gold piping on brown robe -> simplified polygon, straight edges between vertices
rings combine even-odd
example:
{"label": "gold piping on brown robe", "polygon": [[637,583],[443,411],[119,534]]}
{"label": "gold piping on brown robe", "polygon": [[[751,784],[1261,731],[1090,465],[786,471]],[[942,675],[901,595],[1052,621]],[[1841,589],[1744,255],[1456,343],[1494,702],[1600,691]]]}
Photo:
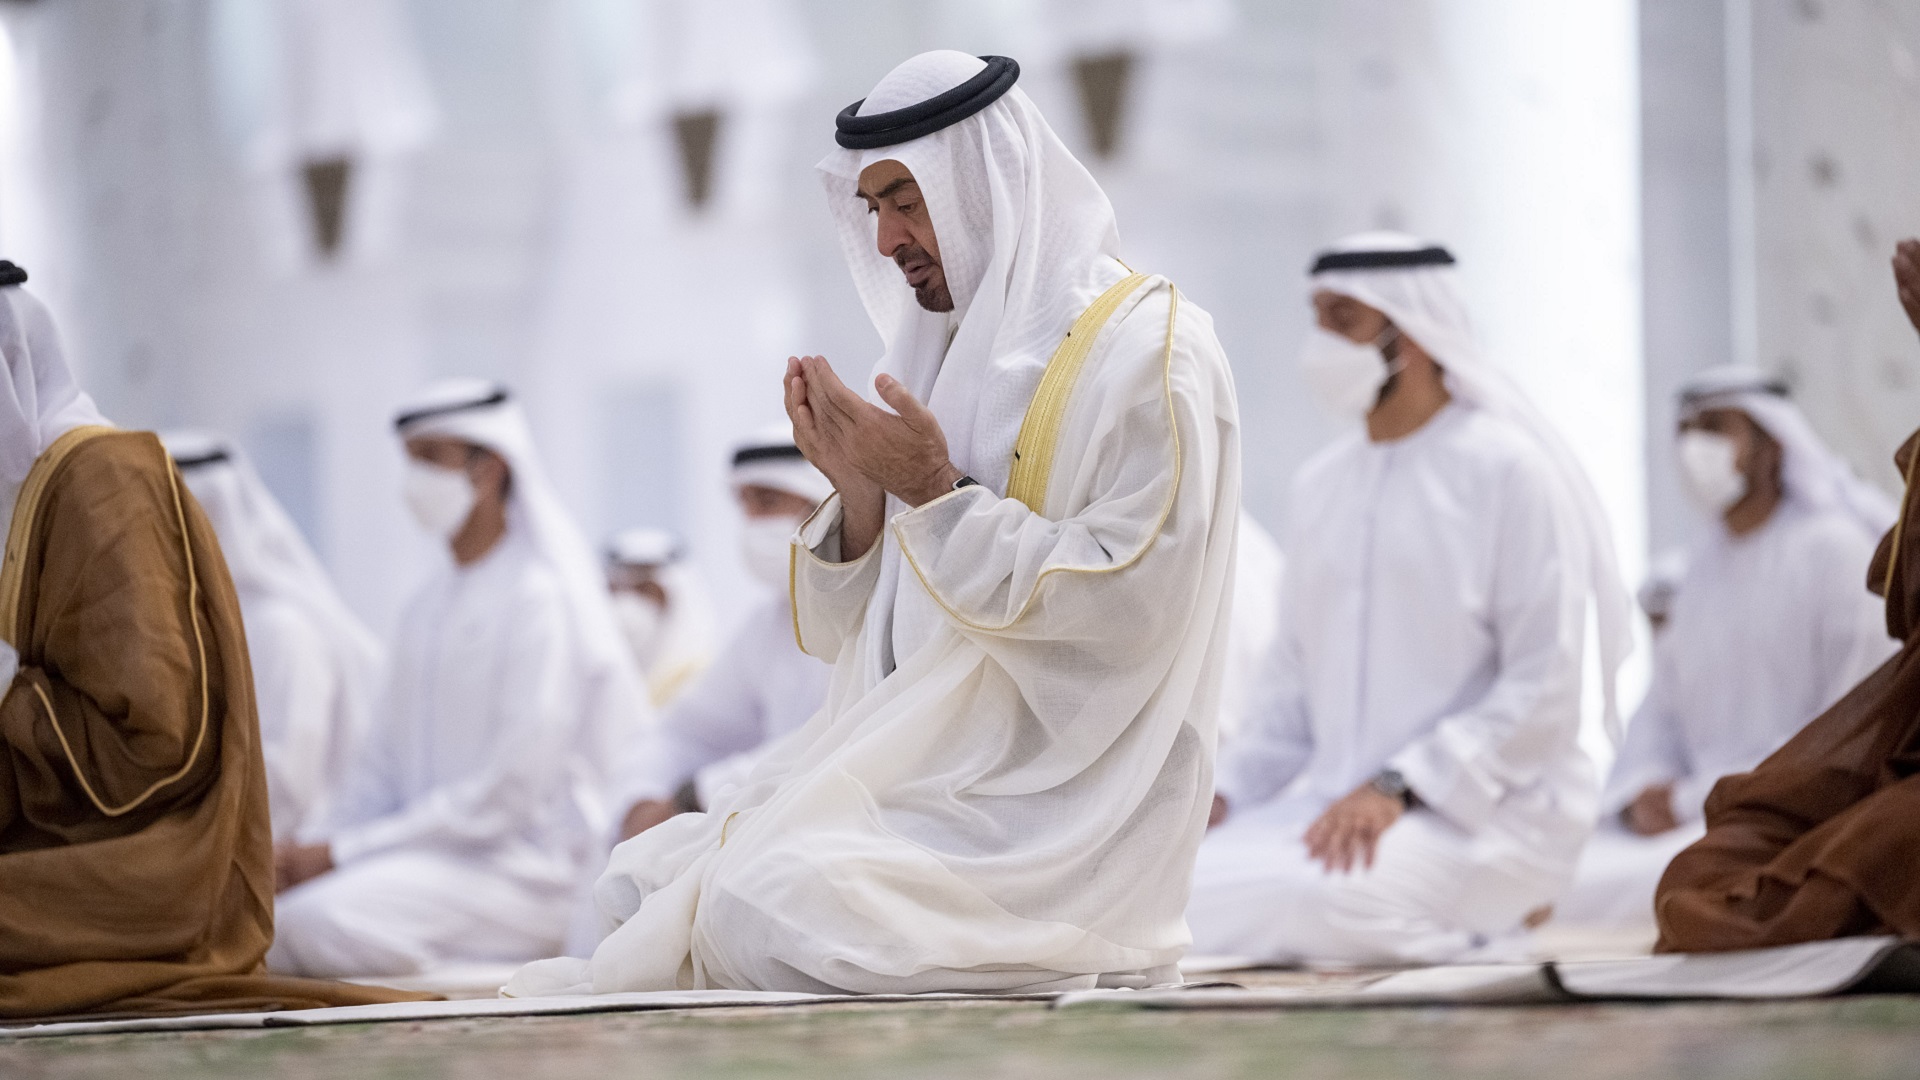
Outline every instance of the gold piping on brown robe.
{"label": "gold piping on brown robe", "polygon": [[20,653],[20,671],[0,702],[0,1019],[311,1007],[413,998],[397,991],[266,975],[262,962],[272,938],[273,873],[265,783],[249,664],[237,599],[211,528],[153,434],[84,427],[68,433],[41,455],[20,493],[0,570],[0,631]]}

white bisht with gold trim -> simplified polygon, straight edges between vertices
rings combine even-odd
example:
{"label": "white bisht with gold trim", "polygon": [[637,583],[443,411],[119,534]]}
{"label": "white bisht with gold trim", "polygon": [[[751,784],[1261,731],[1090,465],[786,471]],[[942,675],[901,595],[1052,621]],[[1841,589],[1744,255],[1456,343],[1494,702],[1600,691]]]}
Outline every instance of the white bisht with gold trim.
{"label": "white bisht with gold trim", "polygon": [[[913,509],[892,500],[882,542],[851,563],[840,560],[837,495],[803,526],[794,553],[795,628],[805,651],[836,663],[826,706],[809,724],[774,747],[746,785],[703,814],[682,815],[618,847],[595,893],[609,933],[590,961],[545,961],[516,976],[509,994],[715,988],[834,992],[1029,991],[1171,982],[1189,939],[1183,916],[1194,856],[1207,819],[1239,500],[1237,412],[1229,370],[1208,316],[1163,279],[1130,273],[1115,260],[1111,208],[1017,88],[972,119],[912,143],[825,162],[829,191],[848,197],[862,162],[890,156],[910,166],[928,199],[956,303],[955,319],[919,311],[894,267],[874,253],[872,225],[834,205],[866,239],[848,255],[889,351],[882,363],[939,416],[956,463],[980,481]],[[989,163],[975,171],[955,134],[987,143]]]}

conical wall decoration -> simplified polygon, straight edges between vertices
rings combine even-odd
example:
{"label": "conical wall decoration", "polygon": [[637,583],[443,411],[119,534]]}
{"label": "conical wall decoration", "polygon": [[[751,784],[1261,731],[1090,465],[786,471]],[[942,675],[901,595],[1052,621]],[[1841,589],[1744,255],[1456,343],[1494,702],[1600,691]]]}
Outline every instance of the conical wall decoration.
{"label": "conical wall decoration", "polygon": [[1073,60],[1073,70],[1093,150],[1101,158],[1111,158],[1117,152],[1124,122],[1135,58],[1133,51],[1124,49],[1115,52],[1084,55]]}
{"label": "conical wall decoration", "polygon": [[723,114],[716,109],[681,111],[673,116],[672,123],[681,161],[685,196],[690,207],[697,210],[705,206],[712,194],[714,157]]}
{"label": "conical wall decoration", "polygon": [[315,247],[322,260],[330,260],[337,255],[343,242],[352,171],[352,159],[343,156],[308,160],[302,168]]}

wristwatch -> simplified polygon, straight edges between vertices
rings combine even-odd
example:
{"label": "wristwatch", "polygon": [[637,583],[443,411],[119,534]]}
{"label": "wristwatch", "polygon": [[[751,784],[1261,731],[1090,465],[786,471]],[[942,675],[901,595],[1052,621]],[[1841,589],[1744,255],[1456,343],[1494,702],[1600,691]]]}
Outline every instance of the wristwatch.
{"label": "wristwatch", "polygon": [[1386,768],[1377,773],[1369,782],[1369,786],[1378,793],[1394,799],[1400,803],[1404,809],[1412,809],[1418,802],[1403,774],[1396,769]]}
{"label": "wristwatch", "polygon": [[951,489],[953,491],[958,491],[965,487],[974,486],[980,486],[979,482],[969,475],[963,475],[953,483]]}

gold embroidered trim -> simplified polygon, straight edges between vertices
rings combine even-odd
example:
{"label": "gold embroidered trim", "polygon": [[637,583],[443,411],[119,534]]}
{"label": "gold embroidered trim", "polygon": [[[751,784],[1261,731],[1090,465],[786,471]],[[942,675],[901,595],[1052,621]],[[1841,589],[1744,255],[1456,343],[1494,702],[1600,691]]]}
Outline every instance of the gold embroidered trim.
{"label": "gold embroidered trim", "polygon": [[[36,681],[31,684],[81,788],[99,812],[108,817],[123,816],[142,805],[157,792],[185,777],[194,767],[203,748],[210,723],[210,689],[205,644],[198,617],[199,587],[178,473],[169,458],[166,469],[181,539],[188,582],[187,616],[193,628],[200,673],[200,725],[185,763],[171,775],[160,779],[124,805],[109,807],[90,784],[62,728],[50,697]],[[36,463],[23,489],[10,530],[4,582],[0,582],[4,603],[0,608],[9,614],[8,624],[17,628],[18,608],[25,539],[17,552],[14,539],[23,532],[29,533],[54,467],[81,442],[114,429],[95,427],[74,429],[61,437]],[[23,519],[18,507],[26,505],[30,495],[35,506]]]}
{"label": "gold embroidered trim", "polygon": [[1027,602],[1006,622],[995,626],[976,623],[954,610],[939,593],[915,559],[898,524],[893,526],[902,554],[931,597],[955,621],[972,629],[987,632],[1002,632],[1021,618],[1038,595],[1041,584],[1054,574],[1065,572],[1097,574],[1118,572],[1135,564],[1153,548],[1172,511],[1179,492],[1184,465],[1184,453],[1178,430],[1178,418],[1171,387],[1171,371],[1178,302],[1178,290],[1169,283],[1170,294],[1166,341],[1163,352],[1163,393],[1173,446],[1172,484],[1148,540],[1140,549],[1121,563],[1095,567],[1057,566],[1041,572],[1028,594]]}
{"label": "gold embroidered trim", "polygon": [[790,613],[795,643],[802,653],[807,653],[802,635],[797,594],[797,552],[798,540],[789,546],[789,589]]}
{"label": "gold embroidered trim", "polygon": [[20,633],[18,620],[26,554],[42,500],[53,473],[77,447],[95,437],[114,432],[114,428],[97,425],[75,427],[60,436],[36,460],[18,493],[7,537],[4,559],[0,564],[0,633],[10,645],[18,646]]}
{"label": "gold embroidered trim", "polygon": [[1140,273],[1131,273],[1104,292],[1080,314],[1049,361],[1025,415],[1015,445],[1006,497],[1020,500],[1036,513],[1044,514],[1055,449],[1064,420],[1069,399],[1098,334],[1128,296],[1148,277]]}
{"label": "gold embroidered trim", "polygon": [[1900,514],[1893,529],[1888,566],[1884,580],[1882,592],[1887,601],[1895,599],[1892,594],[1895,570],[1898,562],[1906,518],[1910,512],[1916,468],[1920,466],[1920,446],[1917,446],[1910,458],[1906,473]]}

